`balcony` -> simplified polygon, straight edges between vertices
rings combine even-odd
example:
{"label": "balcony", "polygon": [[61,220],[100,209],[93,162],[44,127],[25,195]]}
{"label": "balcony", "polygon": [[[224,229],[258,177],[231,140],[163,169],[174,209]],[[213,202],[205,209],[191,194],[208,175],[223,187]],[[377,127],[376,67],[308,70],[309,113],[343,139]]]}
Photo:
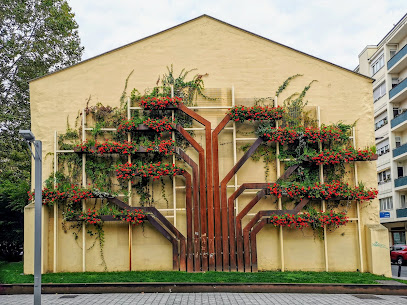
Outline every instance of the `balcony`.
{"label": "balcony", "polygon": [[393,149],[393,157],[396,162],[396,160],[400,161],[406,159],[407,161],[407,144],[400,145],[402,146]]}
{"label": "balcony", "polygon": [[407,78],[406,78],[402,81],[392,89],[389,92],[389,101],[392,102],[399,102],[407,98]]}
{"label": "balcony", "polygon": [[378,188],[379,194],[384,195],[382,194],[388,193],[392,191],[392,184],[390,178],[388,181],[384,182],[382,181],[378,183]]}
{"label": "balcony", "polygon": [[386,94],[384,95],[378,99],[379,100],[374,101],[374,111],[376,117],[379,113],[381,113],[385,110],[387,106],[388,98]]}
{"label": "balcony", "polygon": [[396,212],[397,218],[406,217],[407,217],[407,208],[402,208],[404,209],[397,209]]}
{"label": "balcony", "polygon": [[405,176],[394,180],[395,187],[397,190],[401,190],[402,189],[407,188],[407,176]]}
{"label": "balcony", "polygon": [[405,111],[393,119],[391,121],[391,130],[394,131],[401,131],[407,128],[407,111]]}
{"label": "balcony", "polygon": [[387,153],[385,154],[379,155],[377,162],[377,172],[380,172],[390,168],[390,159],[391,157],[389,153]]}
{"label": "balcony", "polygon": [[387,65],[388,73],[398,73],[406,68],[407,68],[407,45],[405,45],[402,49],[397,52],[388,62]]}

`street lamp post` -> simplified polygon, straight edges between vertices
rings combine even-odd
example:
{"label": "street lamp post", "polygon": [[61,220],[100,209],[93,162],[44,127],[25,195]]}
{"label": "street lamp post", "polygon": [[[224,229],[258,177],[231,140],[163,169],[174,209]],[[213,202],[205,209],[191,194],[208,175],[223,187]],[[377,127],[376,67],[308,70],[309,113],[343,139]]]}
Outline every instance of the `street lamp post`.
{"label": "street lamp post", "polygon": [[[29,130],[20,130],[19,132],[24,138],[27,142],[35,161],[35,198],[35,213],[34,236],[34,305],[41,305],[41,265],[42,229],[42,161],[42,142],[39,140],[35,140],[33,133]],[[31,150],[30,143],[34,143],[34,149],[35,153]]]}

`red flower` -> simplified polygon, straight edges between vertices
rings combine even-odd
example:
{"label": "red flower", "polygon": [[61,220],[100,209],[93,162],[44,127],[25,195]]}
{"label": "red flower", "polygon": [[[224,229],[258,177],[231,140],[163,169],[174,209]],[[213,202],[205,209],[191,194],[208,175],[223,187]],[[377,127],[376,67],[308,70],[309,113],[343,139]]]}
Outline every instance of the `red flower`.
{"label": "red flower", "polygon": [[149,97],[145,98],[142,98],[141,103],[140,101],[141,107],[142,107],[147,110],[156,110],[165,109],[170,106],[175,107],[177,107],[180,102],[181,104],[182,100],[182,99],[178,97],[170,98],[172,97]]}
{"label": "red flower", "polygon": [[353,188],[346,184],[339,181],[334,181],[331,183],[321,184],[316,182],[313,187],[310,186],[306,187],[297,182],[290,183],[286,186],[282,186],[276,183],[269,184],[268,189],[270,194],[275,196],[281,198],[284,193],[288,198],[296,199],[308,198],[311,199],[322,199],[329,200],[335,198],[342,200],[351,200],[366,201],[371,200],[377,197],[378,191],[374,189],[362,189],[358,187]]}
{"label": "red flower", "polygon": [[[178,167],[173,164],[166,164],[159,162],[158,163],[142,164],[132,164],[134,165],[128,163],[122,164],[116,166],[116,170],[117,178],[121,180],[129,180],[133,176],[153,177],[153,181],[158,179],[162,176],[173,175],[171,176],[180,175],[184,173],[184,169]],[[130,176],[122,174],[130,171]]]}
{"label": "red flower", "polygon": [[251,121],[255,121],[276,120],[281,119],[284,112],[283,108],[280,106],[277,107],[263,106],[256,105],[251,107],[246,107],[241,105],[239,106],[235,106],[227,112],[232,120],[242,122],[246,120]]}

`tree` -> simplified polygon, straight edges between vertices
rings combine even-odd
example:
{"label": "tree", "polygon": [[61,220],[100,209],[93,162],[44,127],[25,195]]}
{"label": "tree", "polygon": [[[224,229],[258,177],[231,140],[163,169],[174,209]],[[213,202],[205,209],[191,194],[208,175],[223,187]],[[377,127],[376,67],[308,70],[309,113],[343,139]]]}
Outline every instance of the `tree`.
{"label": "tree", "polygon": [[[28,81],[68,66],[80,61],[83,51],[78,33],[78,27],[71,9],[65,0],[3,0],[0,4],[0,182],[0,214],[2,218],[0,222],[0,246],[4,251],[4,242],[22,243],[22,212],[27,199],[27,192],[29,188],[30,168],[30,160],[26,145],[20,138],[18,134],[18,129],[30,129],[29,87]],[[6,220],[4,216],[12,213],[16,214]],[[13,234],[4,235],[6,231]]]}

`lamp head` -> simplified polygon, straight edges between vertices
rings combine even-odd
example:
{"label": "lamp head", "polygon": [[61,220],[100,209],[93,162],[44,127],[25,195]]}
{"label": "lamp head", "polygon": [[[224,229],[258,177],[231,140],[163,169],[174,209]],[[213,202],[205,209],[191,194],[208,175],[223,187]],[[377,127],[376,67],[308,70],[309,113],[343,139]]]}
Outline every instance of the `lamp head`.
{"label": "lamp head", "polygon": [[35,136],[33,134],[30,130],[19,130],[19,134],[27,141],[29,142],[33,142],[35,140]]}

